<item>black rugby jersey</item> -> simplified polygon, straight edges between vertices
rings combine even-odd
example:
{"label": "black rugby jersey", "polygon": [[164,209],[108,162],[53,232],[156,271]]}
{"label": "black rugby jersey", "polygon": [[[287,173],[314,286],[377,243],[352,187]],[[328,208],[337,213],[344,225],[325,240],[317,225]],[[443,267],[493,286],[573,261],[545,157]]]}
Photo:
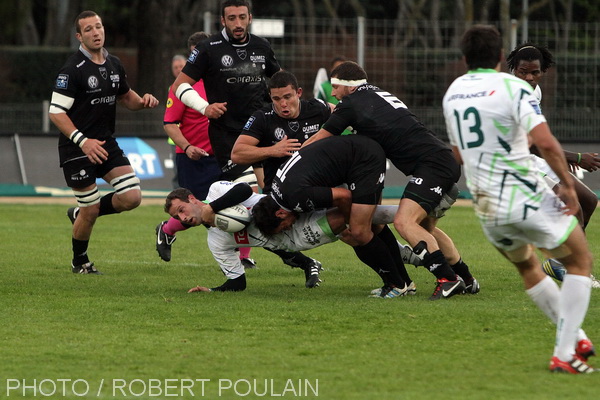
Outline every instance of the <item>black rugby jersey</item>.
{"label": "black rugby jersey", "polygon": [[[297,118],[293,119],[287,119],[280,116],[274,111],[272,104],[261,109],[253,113],[246,123],[242,131],[243,134],[253,137],[259,140],[258,147],[268,147],[273,145],[280,141],[286,136],[291,139],[297,139],[301,144],[316,133],[331,114],[330,107],[322,101],[317,99],[305,100],[300,99],[300,112]],[[264,192],[269,192],[272,180],[277,170],[289,157],[284,157],[278,158],[272,157],[263,161],[264,175]]]}
{"label": "black rugby jersey", "polygon": [[[86,137],[101,140],[111,137],[115,130],[116,105],[117,97],[126,93],[130,90],[125,71],[119,59],[107,53],[105,62],[101,65],[93,62],[80,50],[71,56],[60,70],[54,86],[53,91],[65,96],[74,98],[74,102],[67,114],[78,130],[82,132]],[[76,147],[66,136],[61,134],[59,138],[59,146],[72,145]]]}
{"label": "black rugby jersey", "polygon": [[388,159],[401,171],[406,175],[412,175],[417,160],[440,151],[450,151],[448,146],[421,123],[396,96],[367,83],[358,87],[355,91],[341,100],[337,105],[328,121],[324,124],[323,128],[333,134],[338,136],[346,127],[351,126],[358,134],[370,137],[378,142],[384,150]]}
{"label": "black rugby jersey", "polygon": [[240,131],[253,112],[263,107],[269,102],[266,79],[281,69],[269,44],[266,39],[250,34],[247,42],[240,44],[230,42],[224,30],[198,45],[190,55],[183,72],[195,80],[204,79],[208,103],[227,102],[227,112],[218,119],[211,120],[211,124],[223,125],[230,129]]}

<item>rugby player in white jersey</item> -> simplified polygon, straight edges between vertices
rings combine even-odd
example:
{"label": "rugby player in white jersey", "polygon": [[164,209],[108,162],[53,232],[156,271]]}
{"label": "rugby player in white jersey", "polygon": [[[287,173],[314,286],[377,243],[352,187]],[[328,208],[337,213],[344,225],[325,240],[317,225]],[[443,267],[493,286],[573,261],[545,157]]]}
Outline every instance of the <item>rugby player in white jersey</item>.
{"label": "rugby player in white jersey", "polygon": [[[557,325],[555,348],[550,363],[550,370],[554,372],[591,373],[595,370],[587,364],[588,357],[595,354],[593,346],[581,328],[586,315],[590,299],[592,258],[582,229],[574,216],[579,207],[572,177],[569,172],[562,148],[551,132],[529,84],[511,75],[499,72],[502,55],[502,39],[495,26],[475,25],[464,34],[460,46],[469,71],[451,84],[443,100],[443,109],[450,140],[457,161],[463,164],[477,214],[486,237],[502,254],[516,266],[523,279],[527,293],[541,310]],[[529,150],[528,135],[561,181],[558,197],[544,182],[531,160]],[[560,261],[568,268],[561,288],[540,270],[535,247]]]}

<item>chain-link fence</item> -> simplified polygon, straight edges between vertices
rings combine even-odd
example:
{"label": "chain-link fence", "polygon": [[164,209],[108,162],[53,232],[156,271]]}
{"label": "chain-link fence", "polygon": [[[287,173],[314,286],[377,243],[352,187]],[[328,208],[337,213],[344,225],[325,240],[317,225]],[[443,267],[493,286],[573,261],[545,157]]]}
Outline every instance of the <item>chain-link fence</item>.
{"label": "chain-link fence", "polygon": [[[285,28],[283,35],[269,38],[282,67],[295,73],[304,89],[305,97],[311,97],[314,80],[319,67],[328,68],[332,57],[338,55],[359,61],[368,73],[370,82],[396,94],[428,126],[445,139],[445,130],[441,108],[441,99],[447,87],[454,78],[464,73],[465,69],[457,45],[465,26],[464,22],[442,22],[350,19],[333,21],[328,19],[290,19],[282,20]],[[528,39],[534,43],[547,46],[554,56],[557,64],[544,77],[541,85],[544,93],[542,107],[555,133],[561,141],[582,142],[598,141],[597,129],[600,125],[600,23],[588,24],[572,24],[568,28],[549,22],[529,22]],[[0,132],[40,131],[45,124],[41,104],[31,105],[0,103]],[[164,135],[162,128],[162,109],[142,114],[121,112],[117,120],[117,132],[133,135]],[[510,36],[512,44],[523,42],[516,29],[503,34]]]}

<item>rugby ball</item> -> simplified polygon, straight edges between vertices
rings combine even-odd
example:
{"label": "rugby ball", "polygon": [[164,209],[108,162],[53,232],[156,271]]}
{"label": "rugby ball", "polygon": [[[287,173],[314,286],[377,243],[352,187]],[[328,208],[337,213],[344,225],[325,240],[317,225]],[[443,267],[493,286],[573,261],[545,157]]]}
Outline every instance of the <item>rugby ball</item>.
{"label": "rugby ball", "polygon": [[251,221],[251,214],[247,208],[239,204],[234,206],[223,209],[215,213],[215,226],[221,230],[231,233],[239,232],[245,228]]}

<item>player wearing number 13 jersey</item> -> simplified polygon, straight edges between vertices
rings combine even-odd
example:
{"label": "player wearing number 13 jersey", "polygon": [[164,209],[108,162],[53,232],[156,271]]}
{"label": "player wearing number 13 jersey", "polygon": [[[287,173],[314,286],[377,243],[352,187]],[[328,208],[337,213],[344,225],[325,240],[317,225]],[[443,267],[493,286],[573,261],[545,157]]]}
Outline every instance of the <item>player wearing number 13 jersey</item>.
{"label": "player wearing number 13 jersey", "polygon": [[470,294],[479,291],[477,283],[460,257],[449,237],[436,227],[437,221],[456,199],[458,192],[456,184],[460,176],[460,167],[454,159],[450,148],[421,123],[396,96],[367,82],[367,74],[357,63],[347,61],[341,64],[331,72],[332,94],[340,100],[329,119],[318,133],[307,141],[305,145],[331,135],[340,135],[348,125],[359,135],[367,136],[378,142],[384,150],[386,156],[398,169],[411,178],[405,189],[394,223],[395,228],[422,258],[425,266],[436,276],[438,283],[431,299],[447,298],[465,290],[465,284],[458,278],[457,273],[465,282]]}

